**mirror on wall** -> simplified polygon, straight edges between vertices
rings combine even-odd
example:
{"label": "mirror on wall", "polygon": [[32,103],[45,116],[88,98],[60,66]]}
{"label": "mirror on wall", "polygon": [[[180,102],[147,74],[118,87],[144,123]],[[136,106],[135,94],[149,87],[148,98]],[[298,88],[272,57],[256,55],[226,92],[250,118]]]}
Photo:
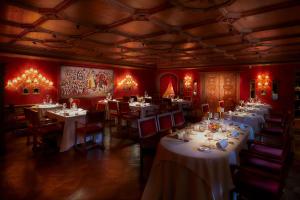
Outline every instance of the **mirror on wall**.
{"label": "mirror on wall", "polygon": [[272,83],[272,99],[274,100],[278,100],[279,94],[278,96],[279,92],[279,81],[275,80],[273,80]]}
{"label": "mirror on wall", "polygon": [[255,98],[256,97],[255,86],[255,80],[251,80],[250,83],[250,98]]}

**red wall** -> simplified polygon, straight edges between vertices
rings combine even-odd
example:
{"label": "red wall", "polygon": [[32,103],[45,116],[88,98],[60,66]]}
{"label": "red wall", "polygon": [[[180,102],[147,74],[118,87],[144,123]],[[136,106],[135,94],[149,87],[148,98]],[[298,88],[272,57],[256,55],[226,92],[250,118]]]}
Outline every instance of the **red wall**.
{"label": "red wall", "polygon": [[272,100],[272,93],[271,88],[272,82],[267,89],[267,94],[264,96],[260,94],[260,89],[259,91],[256,85],[256,94],[258,98],[267,103],[272,105],[273,108],[277,110],[291,110],[293,106],[294,102],[294,94],[295,72],[296,68],[300,69],[299,65],[272,65],[264,66],[248,68],[243,68],[240,73],[240,97],[242,100],[246,100],[250,97],[250,93],[249,89],[251,80],[255,80],[259,74],[269,74],[271,81],[274,80],[279,81],[279,97],[277,101]]}
{"label": "red wall", "polygon": [[[69,62],[64,62],[54,61],[35,59],[17,58],[5,57],[0,57],[0,62],[5,64],[5,84],[10,79],[14,78],[17,75],[19,75],[29,68],[28,66],[35,68],[47,78],[53,81],[54,85],[53,89],[46,91],[41,90],[41,93],[37,95],[30,94],[28,95],[22,95],[22,91],[16,91],[5,89],[4,102],[6,104],[28,104],[41,103],[44,98],[48,94],[56,101],[58,101],[59,95],[59,81],[60,67],[68,65],[82,67],[90,67],[108,69],[113,69],[114,73],[114,92],[113,96],[116,98],[121,97],[125,95],[143,95],[145,90],[151,95],[155,92],[155,85],[154,83],[155,71],[153,70],[136,69],[118,68],[114,68],[106,65],[96,64],[81,64]],[[137,88],[130,91],[125,91],[117,86],[118,81],[122,79],[126,74],[130,74],[135,80],[138,84]],[[91,99],[96,101],[98,98],[94,99]]]}
{"label": "red wall", "polygon": [[184,97],[185,96],[192,96],[193,100],[195,103],[195,105],[199,105],[200,107],[200,97],[201,99],[200,90],[200,75],[199,70],[193,69],[187,69],[181,70],[183,69],[166,70],[160,69],[162,70],[157,70],[157,76],[156,80],[159,85],[157,83],[157,91],[162,95],[165,91],[169,82],[167,78],[163,77],[167,77],[171,74],[177,76],[178,80],[177,81],[177,85],[173,85],[176,97],[179,93],[179,82],[184,80],[185,75],[191,76],[192,80],[192,85],[195,80],[198,83],[197,88],[197,95],[193,97],[193,92],[192,88],[188,90],[183,86]]}

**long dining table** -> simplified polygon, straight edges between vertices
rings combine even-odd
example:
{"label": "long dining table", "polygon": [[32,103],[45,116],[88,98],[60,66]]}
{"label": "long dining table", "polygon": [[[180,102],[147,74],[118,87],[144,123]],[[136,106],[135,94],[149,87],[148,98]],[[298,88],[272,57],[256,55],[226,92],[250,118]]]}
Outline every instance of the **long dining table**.
{"label": "long dining table", "polygon": [[[254,132],[251,126],[232,121],[224,120],[222,121],[215,121],[207,123],[201,123],[195,124],[186,129],[177,131],[170,135],[163,137],[160,141],[152,168],[141,200],[176,199],[204,199],[225,200],[229,198],[230,191],[233,187],[233,181],[231,176],[230,165],[239,163],[238,156],[240,150],[247,147],[247,140],[254,137]],[[219,125],[219,127],[216,132],[209,129],[207,125],[211,123]],[[218,145],[222,141],[228,144],[222,148]]]}

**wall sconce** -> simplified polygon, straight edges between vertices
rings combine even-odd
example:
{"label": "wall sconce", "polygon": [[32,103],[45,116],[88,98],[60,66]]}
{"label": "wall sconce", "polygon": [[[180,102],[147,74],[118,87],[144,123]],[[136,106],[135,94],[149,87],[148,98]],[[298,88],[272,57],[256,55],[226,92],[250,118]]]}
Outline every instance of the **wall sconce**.
{"label": "wall sconce", "polygon": [[257,77],[257,83],[258,89],[262,90],[261,91],[261,94],[264,95],[266,95],[266,90],[269,86],[270,84],[270,80],[271,82],[269,75],[265,74],[259,74]]}
{"label": "wall sconce", "polygon": [[28,91],[25,93],[29,93],[29,88],[35,90],[41,87],[48,88],[52,87],[53,86],[53,82],[47,79],[35,69],[31,68],[27,70],[19,76],[15,77],[14,79],[8,80],[6,87],[10,89],[13,88],[17,90],[20,88],[23,88],[23,91]]}
{"label": "wall sconce", "polygon": [[187,89],[191,88],[192,84],[192,77],[188,75],[187,74],[184,78],[184,84]]}
{"label": "wall sconce", "polygon": [[134,79],[133,79],[131,75],[126,75],[125,78],[118,82],[118,86],[123,88],[125,90],[130,90],[135,87],[139,86],[138,85]]}

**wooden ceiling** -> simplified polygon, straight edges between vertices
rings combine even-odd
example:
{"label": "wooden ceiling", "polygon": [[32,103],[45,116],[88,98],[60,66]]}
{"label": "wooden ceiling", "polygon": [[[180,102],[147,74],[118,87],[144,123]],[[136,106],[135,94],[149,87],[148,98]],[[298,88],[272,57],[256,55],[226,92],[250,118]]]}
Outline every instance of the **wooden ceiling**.
{"label": "wooden ceiling", "polygon": [[100,62],[151,68],[169,68],[215,66],[222,66],[236,64],[250,64],[288,62],[296,62],[300,60],[300,1],[296,0],[146,0],[51,0],[47,1],[35,0],[0,0],[0,52],[13,53],[88,61]]}

